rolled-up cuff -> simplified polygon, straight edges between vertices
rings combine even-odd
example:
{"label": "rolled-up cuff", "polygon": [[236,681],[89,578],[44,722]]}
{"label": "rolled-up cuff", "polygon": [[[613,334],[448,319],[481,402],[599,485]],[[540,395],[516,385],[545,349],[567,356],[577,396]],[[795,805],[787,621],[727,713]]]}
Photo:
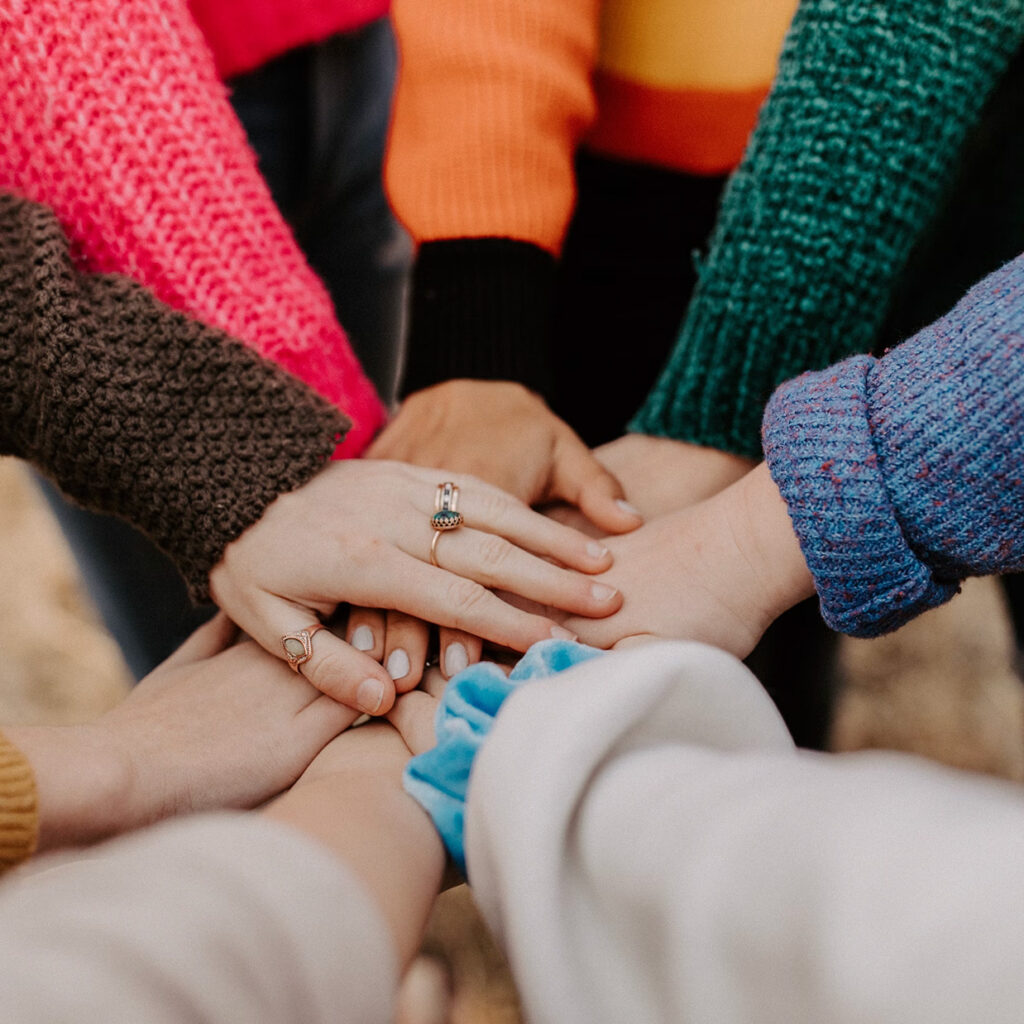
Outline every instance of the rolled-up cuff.
{"label": "rolled-up cuff", "polygon": [[922,612],[948,601],[958,591],[960,580],[939,579],[909,544],[887,490],[869,427],[868,375],[876,361],[868,356],[855,356],[824,371],[807,373],[777,389],[766,410],[762,430],[764,453],[772,476],[786,502],[805,560],[814,578],[824,620],[833,629],[853,636],[868,637],[890,632]]}

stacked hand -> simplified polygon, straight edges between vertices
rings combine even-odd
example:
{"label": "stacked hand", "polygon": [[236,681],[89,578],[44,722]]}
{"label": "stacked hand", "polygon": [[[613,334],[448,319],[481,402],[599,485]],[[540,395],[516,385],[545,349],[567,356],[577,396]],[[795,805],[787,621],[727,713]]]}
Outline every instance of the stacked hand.
{"label": "stacked hand", "polygon": [[[568,613],[586,616],[611,614],[621,602],[618,592],[585,576],[608,569],[611,559],[606,547],[541,515],[498,488],[467,475],[375,460],[334,462],[301,489],[276,499],[258,522],[229,546],[210,576],[210,593],[235,623],[270,652],[283,658],[282,638],[329,618],[341,604],[394,610],[386,617],[383,613],[356,613],[349,623],[349,644],[325,629],[307,638],[312,652],[300,670],[320,690],[348,706],[373,714],[386,712],[394,700],[395,684],[382,664],[405,660],[409,666],[402,688],[414,686],[420,677],[426,648],[426,633],[412,620],[419,619],[521,651],[540,639],[566,635],[550,615],[524,611],[500,599],[493,591],[502,590]],[[436,534],[431,522],[439,482],[454,479],[460,488],[458,509],[466,524],[435,539],[436,567],[430,560]]]}

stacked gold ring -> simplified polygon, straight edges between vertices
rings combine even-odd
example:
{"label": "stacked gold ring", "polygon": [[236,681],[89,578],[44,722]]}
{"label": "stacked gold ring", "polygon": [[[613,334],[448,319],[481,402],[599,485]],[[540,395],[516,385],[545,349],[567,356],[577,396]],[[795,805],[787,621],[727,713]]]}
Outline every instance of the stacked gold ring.
{"label": "stacked gold ring", "polygon": [[456,529],[464,523],[464,518],[457,510],[459,495],[459,489],[457,485],[449,480],[438,485],[435,497],[435,511],[430,520],[434,533],[430,548],[430,560],[433,565],[440,568],[436,555],[437,544],[442,533]]}

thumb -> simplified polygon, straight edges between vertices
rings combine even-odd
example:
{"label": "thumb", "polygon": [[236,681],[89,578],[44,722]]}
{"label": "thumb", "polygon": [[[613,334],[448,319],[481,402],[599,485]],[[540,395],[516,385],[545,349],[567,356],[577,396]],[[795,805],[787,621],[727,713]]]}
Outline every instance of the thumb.
{"label": "thumb", "polygon": [[253,621],[243,624],[247,633],[270,653],[288,663],[288,649],[284,644],[285,637],[305,638],[297,646],[301,657],[301,648],[308,643],[308,657],[303,657],[297,671],[323,693],[352,709],[372,715],[384,714],[392,707],[395,695],[394,683],[387,671],[371,657],[353,647],[320,623],[316,613],[292,601],[264,592],[258,605],[254,607]]}
{"label": "thumb", "polygon": [[626,533],[643,524],[642,515],[626,501],[623,489],[617,478],[608,471],[575,433],[568,431],[557,443],[554,455],[549,498],[560,499],[578,508],[597,527],[610,534]]}

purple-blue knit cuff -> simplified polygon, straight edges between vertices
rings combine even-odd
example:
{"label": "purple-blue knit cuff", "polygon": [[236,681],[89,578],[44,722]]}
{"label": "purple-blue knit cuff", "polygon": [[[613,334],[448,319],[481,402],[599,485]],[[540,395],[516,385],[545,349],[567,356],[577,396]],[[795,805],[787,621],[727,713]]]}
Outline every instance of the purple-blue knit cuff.
{"label": "purple-blue knit cuff", "polygon": [[938,580],[907,542],[888,492],[873,443],[868,418],[867,376],[877,362],[871,356],[855,356],[823,371],[807,373],[781,386],[769,401],[763,421],[763,446],[769,469],[784,498],[804,556],[815,582],[823,616],[830,628],[855,636],[873,636],[892,631],[922,612],[946,602],[958,591],[958,581]]}

